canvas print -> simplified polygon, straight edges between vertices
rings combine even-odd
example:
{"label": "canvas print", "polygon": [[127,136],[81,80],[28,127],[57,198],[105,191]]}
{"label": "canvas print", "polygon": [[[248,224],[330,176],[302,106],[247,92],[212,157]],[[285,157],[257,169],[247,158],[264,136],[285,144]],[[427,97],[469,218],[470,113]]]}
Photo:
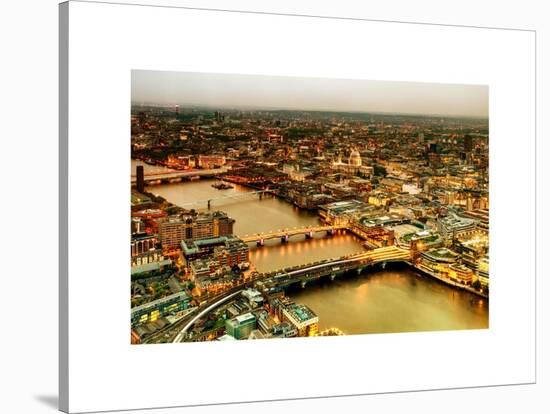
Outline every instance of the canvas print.
{"label": "canvas print", "polygon": [[412,82],[133,70],[131,76],[131,190],[130,319],[132,344],[226,341],[489,328],[489,131],[487,86]]}

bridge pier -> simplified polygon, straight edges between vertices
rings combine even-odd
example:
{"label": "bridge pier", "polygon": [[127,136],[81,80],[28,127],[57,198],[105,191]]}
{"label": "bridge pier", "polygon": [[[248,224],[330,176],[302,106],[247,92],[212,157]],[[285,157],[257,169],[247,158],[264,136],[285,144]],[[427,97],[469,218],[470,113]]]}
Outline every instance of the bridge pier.
{"label": "bridge pier", "polygon": [[301,287],[304,288],[306,287],[307,282],[305,281],[301,281]]}
{"label": "bridge pier", "polygon": [[327,231],[327,236],[333,236],[335,234],[335,230],[332,228],[328,230]]}
{"label": "bridge pier", "polygon": [[211,207],[211,200],[207,200],[207,207],[210,211]]}
{"label": "bridge pier", "polygon": [[386,261],[384,261],[383,263],[382,261],[381,268],[384,269],[386,268]]}
{"label": "bridge pier", "polygon": [[335,277],[336,279],[336,274],[331,274],[330,277],[331,281],[334,281]]}
{"label": "bridge pier", "polygon": [[305,238],[308,239],[312,239],[313,237],[313,233],[314,232],[310,231],[306,233],[305,234]]}
{"label": "bridge pier", "polygon": [[264,246],[264,239],[259,239],[256,243],[258,247],[260,247]]}
{"label": "bridge pier", "polygon": [[283,243],[287,243],[289,241],[289,237],[287,233],[286,236],[285,234],[282,238],[281,236],[281,242]]}

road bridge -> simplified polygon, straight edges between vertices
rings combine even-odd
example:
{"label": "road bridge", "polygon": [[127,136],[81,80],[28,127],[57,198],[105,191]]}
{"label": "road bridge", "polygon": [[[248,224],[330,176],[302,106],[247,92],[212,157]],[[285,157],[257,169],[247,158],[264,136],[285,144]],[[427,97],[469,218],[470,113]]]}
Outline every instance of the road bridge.
{"label": "road bridge", "polygon": [[308,238],[312,238],[315,233],[325,232],[329,235],[333,235],[338,230],[347,228],[343,225],[318,225],[320,226],[297,227],[289,229],[283,229],[271,232],[240,236],[238,237],[246,243],[256,242],[257,246],[263,246],[266,240],[275,239],[279,238],[283,243],[288,242],[290,237],[298,235],[304,235]]}

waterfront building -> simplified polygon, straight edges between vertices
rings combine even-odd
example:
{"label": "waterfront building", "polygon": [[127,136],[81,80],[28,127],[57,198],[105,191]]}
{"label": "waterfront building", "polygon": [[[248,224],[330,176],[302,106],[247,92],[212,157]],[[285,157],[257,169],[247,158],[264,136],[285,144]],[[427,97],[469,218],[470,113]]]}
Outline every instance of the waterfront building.
{"label": "waterfront building", "polygon": [[144,192],[145,187],[144,172],[144,168],[141,164],[136,167],[136,187],[137,191],[141,193]]}
{"label": "waterfront building", "polygon": [[426,251],[422,253],[422,258],[426,261],[430,263],[444,263],[451,264],[456,262],[460,255],[447,248],[435,248]]}
{"label": "waterfront building", "polygon": [[170,313],[175,313],[187,309],[191,298],[183,291],[140,305],[131,309],[131,318],[132,326],[143,324],[149,322],[153,322],[162,317]]}
{"label": "waterfront building", "polygon": [[489,285],[489,255],[485,256],[479,260],[476,275],[477,275],[477,279],[483,287],[488,287]]}
{"label": "waterfront building", "polygon": [[319,318],[312,310],[305,305],[292,303],[293,304],[286,305],[282,310],[283,320],[284,320],[290,323],[296,328],[298,335],[302,337],[307,336],[317,336]]}
{"label": "waterfront building", "polygon": [[234,337],[236,339],[247,339],[252,331],[257,328],[256,317],[250,312],[239,316],[232,319],[227,319],[225,325],[227,334]]}
{"label": "waterfront building", "polygon": [[456,263],[458,260],[460,255],[446,248],[434,248],[429,250],[421,252],[419,261],[417,265],[420,269],[430,273],[446,277],[449,277],[450,265]]}
{"label": "waterfront building", "polygon": [[226,160],[225,156],[221,155],[199,155],[198,158],[198,166],[204,169],[210,169],[223,166],[226,162]]}
{"label": "waterfront building", "polygon": [[381,226],[377,226],[371,227],[363,226],[359,221],[355,221],[350,225],[350,230],[359,237],[364,240],[365,245],[370,248],[377,248],[391,246],[395,244],[395,235],[393,230],[385,228]]}
{"label": "waterfront building", "polygon": [[471,284],[473,280],[473,271],[469,268],[462,264],[452,263],[454,264],[449,265],[449,272],[448,274],[450,278],[461,283],[466,284]]}
{"label": "waterfront building", "polygon": [[163,249],[175,249],[181,246],[182,241],[207,239],[232,235],[233,231],[234,220],[225,213],[220,211],[210,213],[200,213],[194,216],[180,216],[172,217],[160,224],[159,229],[160,237]]}
{"label": "waterfront building", "polygon": [[462,254],[462,262],[473,271],[476,272],[478,267],[479,260],[485,256],[488,252],[489,246],[489,242],[488,233],[480,232],[471,237],[465,238],[457,240],[456,247],[457,251]]}
{"label": "waterfront building", "polygon": [[141,209],[150,207],[153,204],[151,199],[147,196],[137,191],[133,190],[131,192],[131,206],[132,210],[137,209]]}
{"label": "waterfront building", "polygon": [[[195,167],[195,159],[191,156],[179,156],[169,155],[166,161],[166,166],[170,168],[174,168],[180,170],[190,169]],[[181,134],[179,139],[185,140],[187,139],[187,135]],[[185,139],[180,138],[183,136]]]}
{"label": "waterfront building", "polygon": [[186,263],[189,267],[198,260],[203,259],[212,263],[213,268],[212,273],[221,267],[227,267],[231,268],[235,266],[244,267],[248,267],[249,263],[249,249],[248,245],[238,238],[234,236],[225,236],[208,239],[192,241],[181,241],[181,248]]}

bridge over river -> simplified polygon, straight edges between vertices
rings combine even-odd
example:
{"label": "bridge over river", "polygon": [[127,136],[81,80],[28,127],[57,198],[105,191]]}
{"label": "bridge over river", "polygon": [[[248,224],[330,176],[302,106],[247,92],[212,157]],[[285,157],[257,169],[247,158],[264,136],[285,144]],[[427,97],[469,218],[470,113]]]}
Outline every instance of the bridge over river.
{"label": "bridge over river", "polygon": [[279,270],[268,274],[263,274],[261,278],[264,284],[268,287],[284,287],[299,282],[304,287],[308,281],[315,280],[329,275],[333,280],[337,275],[350,271],[355,270],[359,273],[366,267],[381,263],[384,267],[387,262],[410,262],[410,251],[394,246],[388,246],[367,251],[359,254],[333,259],[326,260],[286,269]]}
{"label": "bridge over river", "polygon": [[266,233],[262,233],[240,236],[238,237],[246,243],[256,242],[258,246],[262,246],[266,240],[275,239],[280,239],[283,243],[288,241],[290,237],[298,235],[305,235],[306,238],[312,238],[315,233],[324,232],[330,235],[334,234],[335,230],[346,229],[348,226],[340,225],[318,225],[320,226],[296,227],[289,229],[283,229]]}
{"label": "bridge over river", "polygon": [[[229,167],[220,167],[222,168],[210,169],[202,169],[178,171],[154,172],[144,174],[144,181],[146,185],[152,185],[164,183],[173,183],[191,179],[195,177],[210,178],[225,174],[229,171]],[[137,182],[137,176],[133,173],[131,176],[131,185],[134,186]]]}
{"label": "bridge over river", "polygon": [[[295,283],[301,283],[302,287],[306,286],[307,282],[328,276],[333,280],[338,275],[355,270],[359,273],[369,266],[380,264],[384,265],[389,262],[408,262],[410,258],[410,252],[395,246],[390,246],[370,250],[359,254],[317,262],[280,270],[274,272],[257,274],[253,277],[253,281],[259,281],[269,288],[274,287],[285,287]],[[199,320],[215,309],[221,306],[242,292],[242,291],[250,282],[242,285],[242,287],[208,303],[193,317],[187,322],[173,340],[173,342],[184,342],[188,337],[190,328]]]}

